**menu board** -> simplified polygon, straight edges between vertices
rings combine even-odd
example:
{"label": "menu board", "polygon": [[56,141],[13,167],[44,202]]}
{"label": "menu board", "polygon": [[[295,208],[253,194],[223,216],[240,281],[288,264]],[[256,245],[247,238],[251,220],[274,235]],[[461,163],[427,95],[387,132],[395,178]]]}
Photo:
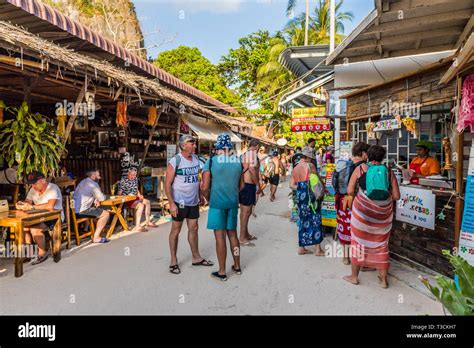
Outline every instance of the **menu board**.
{"label": "menu board", "polygon": [[396,214],[396,220],[409,223],[410,224],[433,230],[435,229],[435,216],[436,196],[429,190],[409,187],[407,186],[400,186],[400,199],[397,203]]}
{"label": "menu board", "polygon": [[129,168],[134,168],[138,170],[141,161],[136,154],[132,154],[129,152],[125,152],[122,157],[120,163],[121,161],[122,177],[123,177],[127,176]]}

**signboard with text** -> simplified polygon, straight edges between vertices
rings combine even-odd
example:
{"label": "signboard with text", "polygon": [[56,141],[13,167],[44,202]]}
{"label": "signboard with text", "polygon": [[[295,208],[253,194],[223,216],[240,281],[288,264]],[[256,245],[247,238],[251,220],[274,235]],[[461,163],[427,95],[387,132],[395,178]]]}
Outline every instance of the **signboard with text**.
{"label": "signboard with text", "polygon": [[417,226],[434,230],[435,226],[435,215],[436,197],[430,190],[407,187],[408,186],[400,186],[400,199],[397,203],[396,214],[396,220],[408,223]]}
{"label": "signboard with text", "polygon": [[325,167],[326,189],[328,193],[324,196],[321,208],[322,226],[335,227],[337,226],[337,215],[335,199],[335,191],[332,185],[332,177],[334,172],[335,166],[334,164],[327,164]]}
{"label": "signboard with text", "polygon": [[291,129],[293,132],[310,131],[327,131],[331,130],[331,126],[330,119],[322,116],[326,116],[326,104],[315,107],[309,108],[294,108],[292,111],[292,125]]}
{"label": "signboard with text", "polygon": [[402,128],[401,127],[401,122],[400,122],[396,119],[384,119],[386,120],[381,120],[376,122],[373,131],[388,131],[398,129]]}

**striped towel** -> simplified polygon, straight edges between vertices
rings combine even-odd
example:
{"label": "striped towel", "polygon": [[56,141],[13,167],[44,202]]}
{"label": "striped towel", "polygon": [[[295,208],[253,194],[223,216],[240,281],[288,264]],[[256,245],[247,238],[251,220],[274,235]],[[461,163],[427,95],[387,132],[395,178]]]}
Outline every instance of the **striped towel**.
{"label": "striped towel", "polygon": [[383,201],[377,201],[369,199],[361,190],[353,200],[351,223],[351,261],[356,265],[380,269],[388,269],[390,265],[388,245],[390,233],[392,227],[393,213],[393,202],[391,197]]}

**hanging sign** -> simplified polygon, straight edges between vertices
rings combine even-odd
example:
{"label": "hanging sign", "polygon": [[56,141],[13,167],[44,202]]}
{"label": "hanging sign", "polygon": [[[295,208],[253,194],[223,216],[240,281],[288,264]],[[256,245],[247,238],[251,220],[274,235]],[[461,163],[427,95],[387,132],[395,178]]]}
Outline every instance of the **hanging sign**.
{"label": "hanging sign", "polygon": [[401,127],[401,123],[399,120],[395,119],[384,119],[386,120],[382,120],[375,122],[375,126],[372,131],[388,131],[398,129],[402,128]]}
{"label": "hanging sign", "polygon": [[141,161],[136,154],[132,154],[129,152],[125,152],[122,157],[121,159],[122,177],[123,177],[127,176],[129,168],[133,168],[138,169],[140,166]]}
{"label": "hanging sign", "polygon": [[326,116],[326,104],[315,107],[309,108],[296,108],[292,109],[292,126],[291,130],[294,132],[309,131],[327,131],[331,130],[330,119],[321,116]]}
{"label": "hanging sign", "polygon": [[408,223],[414,225],[433,230],[435,229],[435,216],[436,196],[429,190],[413,188],[405,186],[400,186],[400,199],[397,204],[396,213],[396,220]]}

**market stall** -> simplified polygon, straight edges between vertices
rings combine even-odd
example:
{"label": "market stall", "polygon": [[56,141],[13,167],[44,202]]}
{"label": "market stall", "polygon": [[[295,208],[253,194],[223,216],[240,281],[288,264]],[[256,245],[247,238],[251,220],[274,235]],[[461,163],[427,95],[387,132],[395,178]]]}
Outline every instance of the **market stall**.
{"label": "market stall", "polygon": [[[386,162],[394,171],[400,181],[401,200],[396,203],[396,211],[390,241],[390,250],[394,258],[420,264],[444,274],[449,274],[451,268],[448,261],[440,252],[444,249],[452,250],[456,244],[455,204],[458,194],[456,187],[456,167],[459,163],[453,154],[457,139],[454,122],[455,118],[453,111],[456,99],[456,83],[439,84],[440,80],[451,64],[452,59],[445,59],[417,71],[409,73],[389,81],[355,91],[344,96],[347,100],[347,119],[349,126],[349,139],[354,142],[362,141],[383,146],[387,149]],[[439,174],[421,178],[415,183],[410,181],[406,174],[409,166],[416,156],[416,146],[422,139],[433,146],[430,153],[441,165]]]}

